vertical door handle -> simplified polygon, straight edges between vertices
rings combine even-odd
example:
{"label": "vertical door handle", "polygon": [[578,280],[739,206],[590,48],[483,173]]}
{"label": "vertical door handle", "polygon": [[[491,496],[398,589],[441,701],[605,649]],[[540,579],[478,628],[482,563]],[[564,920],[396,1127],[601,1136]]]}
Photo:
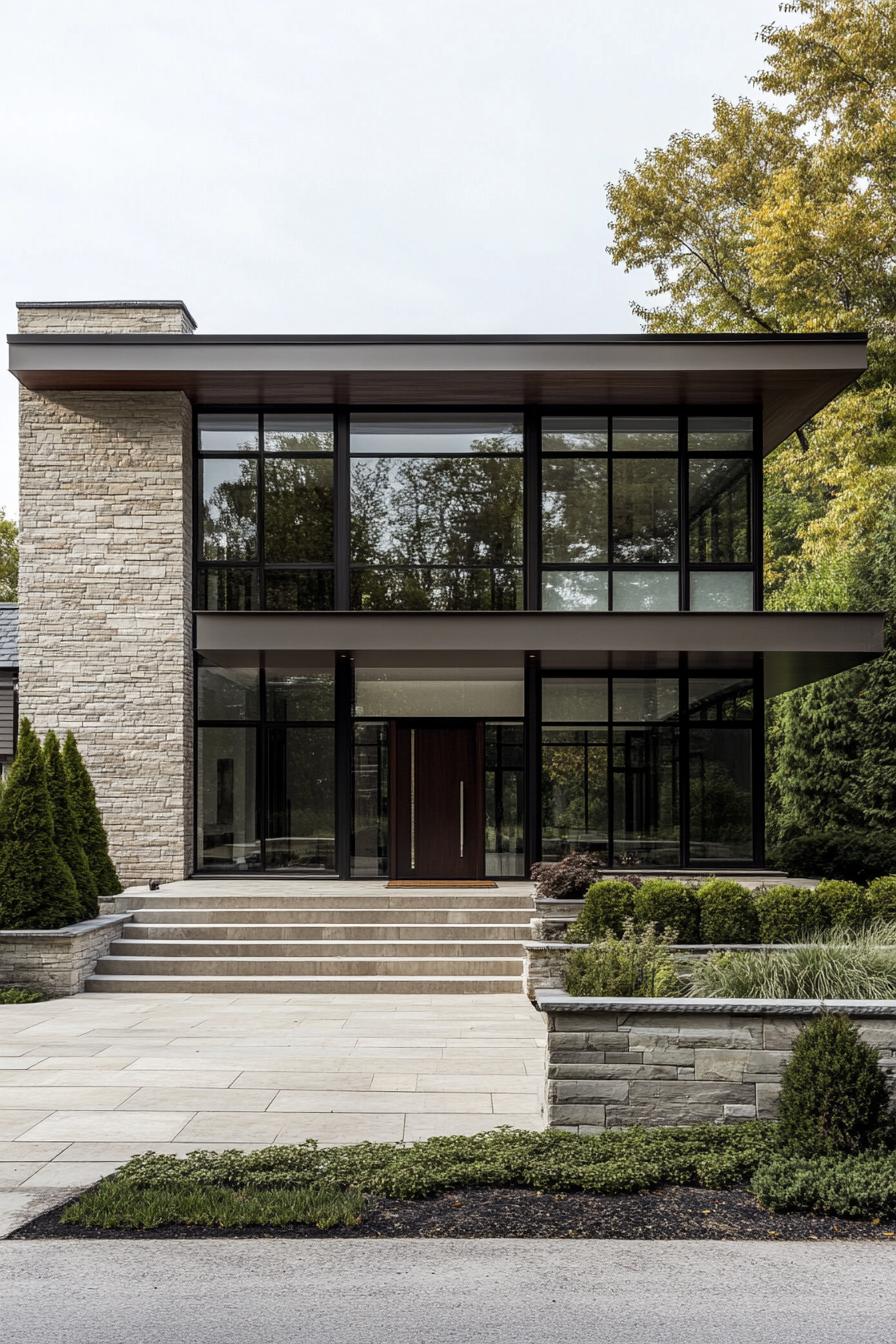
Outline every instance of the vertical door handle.
{"label": "vertical door handle", "polygon": [[459,855],[462,859],[464,855],[464,782],[460,780],[459,791]]}
{"label": "vertical door handle", "polygon": [[410,787],[409,791],[410,815],[410,870],[415,871],[416,846],[415,841],[415,795],[416,771],[415,730],[410,728]]}

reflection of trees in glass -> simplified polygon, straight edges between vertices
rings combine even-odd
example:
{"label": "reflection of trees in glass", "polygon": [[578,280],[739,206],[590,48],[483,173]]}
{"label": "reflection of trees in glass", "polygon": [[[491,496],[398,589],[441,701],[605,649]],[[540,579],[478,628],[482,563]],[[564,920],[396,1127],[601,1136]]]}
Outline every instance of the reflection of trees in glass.
{"label": "reflection of trees in glass", "polygon": [[607,764],[607,746],[596,734],[569,729],[561,731],[545,729],[542,756],[542,805],[543,831],[545,835],[562,838],[577,837],[585,833],[592,839],[606,840],[608,833]]}
{"label": "reflection of trees in glass", "polygon": [[217,560],[246,560],[256,558],[256,466],[253,460],[205,459],[202,464],[203,488],[202,514],[203,558]]}
{"label": "reflection of trees in glass", "polygon": [[689,464],[689,516],[690,560],[699,562],[744,563],[750,560],[750,462],[736,459],[692,459]]}
{"label": "reflection of trees in glass", "polygon": [[[351,494],[351,553],[354,566],[376,566],[353,574],[353,605],[369,608],[464,609],[517,607],[521,601],[523,463],[516,457],[497,458],[455,455],[429,458],[355,458],[352,463]],[[477,440],[481,452],[494,451],[492,439]]]}
{"label": "reflection of trees in glass", "polygon": [[328,431],[279,431],[265,428],[265,451],[267,452],[332,454],[334,450],[334,435]]}
{"label": "reflection of trees in glass", "polygon": [[751,735],[749,730],[692,731],[690,742],[691,841],[716,847],[726,845],[731,848],[731,857],[739,857],[749,852],[752,832]]}
{"label": "reflection of trees in glass", "polygon": [[603,562],[607,561],[607,466],[605,462],[589,459],[547,460],[542,463],[542,539],[544,560],[564,563]]}
{"label": "reflection of trees in glass", "polygon": [[314,562],[333,563],[332,464],[330,460],[270,458],[264,464],[265,511],[264,520],[264,538],[265,560],[275,562]]}
{"label": "reflection of trees in glass", "polygon": [[672,459],[619,459],[613,462],[613,521],[614,561],[619,564],[674,562],[678,557],[678,464]]}

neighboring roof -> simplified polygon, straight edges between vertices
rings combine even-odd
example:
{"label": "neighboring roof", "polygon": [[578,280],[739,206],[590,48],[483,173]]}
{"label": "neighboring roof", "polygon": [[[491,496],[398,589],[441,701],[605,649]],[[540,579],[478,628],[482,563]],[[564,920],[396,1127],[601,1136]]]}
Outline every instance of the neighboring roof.
{"label": "neighboring roof", "polygon": [[23,385],[33,390],[183,390],[198,406],[267,405],[572,406],[659,406],[688,405],[744,409],[762,403],[764,447],[769,452],[860,375],[866,367],[866,338],[862,333],[797,335],[743,334],[663,335],[255,335],[60,334],[22,333],[9,335],[10,369]]}
{"label": "neighboring roof", "polygon": [[515,611],[495,612],[330,612],[310,613],[195,613],[196,647],[199,652],[254,650],[313,653],[341,648],[379,661],[397,658],[403,665],[411,654],[418,659],[461,666],[466,658],[497,664],[504,658],[520,660],[525,653],[539,651],[544,667],[582,669],[644,666],[673,667],[682,652],[710,667],[748,666],[754,652],[764,655],[767,695],[774,695],[852,667],[879,655],[884,647],[883,617],[878,613],[688,612],[653,613],[643,612],[584,613]]}
{"label": "neighboring roof", "polygon": [[0,603],[0,667],[7,668],[18,668],[18,603]]}

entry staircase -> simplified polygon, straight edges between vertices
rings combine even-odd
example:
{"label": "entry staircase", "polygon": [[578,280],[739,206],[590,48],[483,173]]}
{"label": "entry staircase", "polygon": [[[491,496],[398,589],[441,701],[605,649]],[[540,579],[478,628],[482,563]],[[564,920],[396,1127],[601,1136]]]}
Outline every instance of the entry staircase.
{"label": "entry staircase", "polygon": [[135,888],[114,899],[114,913],[133,914],[85,984],[93,992],[264,993],[481,993],[520,992],[522,980],[522,943],[528,936],[533,904],[530,886],[522,883],[491,889],[395,890],[374,882],[307,883],[265,880],[210,882],[198,880],[168,884],[156,892]]}

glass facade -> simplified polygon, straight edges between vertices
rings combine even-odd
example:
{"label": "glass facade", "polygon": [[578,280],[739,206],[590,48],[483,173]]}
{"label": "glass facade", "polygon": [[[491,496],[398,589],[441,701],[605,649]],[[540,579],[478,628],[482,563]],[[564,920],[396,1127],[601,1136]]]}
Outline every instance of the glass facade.
{"label": "glass facade", "polygon": [[[760,463],[754,417],[675,412],[290,411],[202,412],[196,417],[195,592],[198,611],[395,611],[706,612],[749,611],[761,605],[758,511]],[[196,673],[196,868],[203,872],[388,877],[393,725],[404,719],[466,720],[478,726],[483,876],[523,877],[532,861],[587,847],[620,867],[732,866],[761,860],[762,734],[760,664],[738,671],[688,667],[683,656],[660,676],[645,653],[642,671],[540,671],[539,664],[471,667],[445,657],[443,666],[368,666],[361,654],[340,683],[335,654],[318,661],[259,653],[198,659]]]}
{"label": "glass facade", "polygon": [[196,605],[199,610],[267,610],[460,611],[537,609],[580,612],[747,611],[762,605],[757,558],[759,455],[753,415],[663,414],[569,414],[477,411],[205,413],[197,415]]}
{"label": "glass facade", "polygon": [[761,725],[754,717],[754,682],[752,677],[683,677],[682,673],[672,676],[565,677],[546,674],[542,682],[541,777],[541,852],[544,859],[557,859],[573,850],[585,849],[598,853],[613,867],[657,868],[713,864],[753,863],[758,794],[753,755]]}

